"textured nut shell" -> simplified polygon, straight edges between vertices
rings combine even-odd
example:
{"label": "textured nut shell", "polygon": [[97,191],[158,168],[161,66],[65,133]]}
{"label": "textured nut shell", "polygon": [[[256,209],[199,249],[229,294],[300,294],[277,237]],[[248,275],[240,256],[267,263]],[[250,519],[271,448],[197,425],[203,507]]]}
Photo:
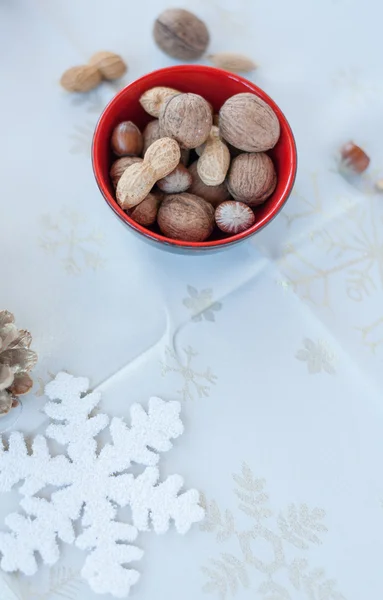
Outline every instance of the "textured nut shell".
{"label": "textured nut shell", "polygon": [[110,176],[113,184],[116,189],[119,180],[126,169],[133,164],[138,162],[142,162],[141,158],[134,156],[125,156],[127,157],[122,157],[114,161],[110,170]]}
{"label": "textured nut shell", "polygon": [[211,136],[205,145],[205,147],[197,163],[197,169],[200,179],[208,186],[213,186],[220,185],[225,180],[230,164],[230,153],[225,143],[219,138]]}
{"label": "textured nut shell", "polygon": [[104,79],[109,80],[113,80],[117,79],[121,77],[126,73],[127,69],[127,65],[120,56],[114,53],[107,51],[101,51],[94,54],[89,61],[89,64],[96,67],[99,71]]}
{"label": "textured nut shell", "polygon": [[114,128],[111,139],[111,145],[112,149],[117,156],[133,155],[137,156],[141,154],[143,146],[143,137],[138,127],[132,121],[123,121]]}
{"label": "textured nut shell", "polygon": [[153,32],[154,39],[157,44],[164,52],[173,57],[182,60],[193,60],[201,57],[204,53],[209,43],[210,36],[206,25],[197,17],[189,11],[182,9],[169,9],[161,13],[155,22]]}
{"label": "textured nut shell", "polygon": [[144,158],[144,162],[150,164],[151,168],[155,174],[155,181],[163,178],[176,168],[180,161],[181,155],[180,148],[176,141],[167,137],[165,137],[158,140],[151,145],[146,152]]}
{"label": "textured nut shell", "polygon": [[192,182],[192,176],[188,170],[183,164],[179,164],[175,169],[164,178],[157,181],[157,184],[160,190],[166,193],[170,193],[175,194],[186,191],[190,186]]}
{"label": "textured nut shell", "polygon": [[180,94],[171,98],[163,105],[160,115],[160,134],[176,139],[183,148],[193,149],[204,143],[208,137],[212,126],[212,113],[209,105],[204,98],[196,94],[187,93],[185,94]]}
{"label": "textured nut shell", "polygon": [[241,54],[225,52],[221,52],[207,57],[212,62],[215,67],[219,68],[236,73],[247,72],[251,72],[257,68],[257,64],[251,59]]}
{"label": "textured nut shell", "polygon": [[72,92],[87,92],[95,88],[100,84],[102,79],[101,74],[95,66],[89,65],[85,65],[83,66],[79,66],[73,67],[65,71],[61,78],[60,83],[65,90]]}
{"label": "textured nut shell", "polygon": [[196,161],[189,166],[189,171],[192,176],[192,183],[188,191],[191,193],[201,197],[214,206],[216,206],[230,197],[229,191],[225,182],[217,186],[207,186],[200,178],[198,174],[197,167],[198,161]]}
{"label": "textured nut shell", "polygon": [[251,206],[255,206],[262,203],[272,194],[276,187],[277,179],[275,169],[272,161],[268,155],[263,153],[252,153],[250,154],[242,154],[235,158],[232,162],[228,178],[228,189],[232,196],[238,201],[243,202]]}
{"label": "textured nut shell", "polygon": [[173,88],[165,87],[155,87],[148,90],[142,94],[139,100],[141,105],[147,113],[157,118],[164,103],[172,97],[181,93],[177,90]]}
{"label": "textured nut shell", "polygon": [[144,162],[140,162],[132,165],[125,170],[117,185],[116,192],[116,198],[119,205],[125,210],[129,209],[137,205],[144,200],[149,193],[155,182],[155,175],[149,164],[144,164]]}
{"label": "textured nut shell", "polygon": [[143,154],[145,154],[150,145],[156,141],[161,138],[159,130],[159,122],[157,118],[147,124],[143,132]]}
{"label": "textured nut shell", "polygon": [[184,241],[188,241],[201,242],[206,240],[212,233],[214,226],[214,210],[211,205],[201,198],[189,193],[166,196],[160,207],[157,220],[161,231],[164,235],[173,239],[178,239]]}
{"label": "textured nut shell", "polygon": [[218,227],[222,232],[233,234],[241,233],[251,227],[255,222],[255,215],[249,206],[241,202],[233,201],[228,201],[220,204],[215,211],[215,220]]}
{"label": "textured nut shell", "polygon": [[150,226],[156,221],[158,209],[161,200],[159,196],[152,193],[149,193],[147,197],[139,204],[135,207],[129,211],[129,215],[138,223],[144,226]]}
{"label": "textured nut shell", "polygon": [[280,135],[280,127],[278,119],[273,110],[261,99],[254,94],[248,93],[243,93],[232,96],[221,106],[219,124],[221,135],[224,139],[235,147],[248,152],[258,152],[265,151],[274,147],[278,140]]}

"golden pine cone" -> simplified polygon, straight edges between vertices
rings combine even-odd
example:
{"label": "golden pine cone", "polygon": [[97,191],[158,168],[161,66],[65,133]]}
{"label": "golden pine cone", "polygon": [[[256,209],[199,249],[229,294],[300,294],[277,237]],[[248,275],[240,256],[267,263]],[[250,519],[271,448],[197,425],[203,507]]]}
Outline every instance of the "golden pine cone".
{"label": "golden pine cone", "polygon": [[37,354],[30,347],[32,337],[30,333],[24,330],[18,330],[14,322],[14,315],[6,310],[0,310],[0,417],[8,413],[17,401],[17,396],[28,393],[33,386],[33,382],[29,373],[35,365],[37,361]]}

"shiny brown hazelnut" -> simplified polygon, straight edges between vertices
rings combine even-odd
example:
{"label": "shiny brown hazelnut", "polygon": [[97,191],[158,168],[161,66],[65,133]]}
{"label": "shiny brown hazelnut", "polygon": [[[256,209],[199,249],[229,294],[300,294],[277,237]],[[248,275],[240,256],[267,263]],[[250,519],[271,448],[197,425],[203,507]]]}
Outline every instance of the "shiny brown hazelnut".
{"label": "shiny brown hazelnut", "polygon": [[133,122],[129,121],[125,121],[117,125],[113,131],[111,139],[111,146],[114,153],[118,156],[125,156],[129,155],[138,156],[141,154],[143,146],[143,140],[141,132]]}

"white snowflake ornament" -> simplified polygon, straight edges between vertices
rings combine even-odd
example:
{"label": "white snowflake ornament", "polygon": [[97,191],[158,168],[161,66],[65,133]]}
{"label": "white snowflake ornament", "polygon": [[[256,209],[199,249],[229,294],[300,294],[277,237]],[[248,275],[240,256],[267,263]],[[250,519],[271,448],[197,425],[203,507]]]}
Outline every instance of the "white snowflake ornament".
{"label": "white snowflake ornament", "polygon": [[[126,567],[130,562],[140,560],[144,552],[133,544],[139,531],[146,531],[152,528],[157,534],[166,532],[172,519],[179,533],[186,533],[193,523],[202,520],[205,511],[199,504],[199,493],[194,489],[181,493],[183,478],[174,474],[159,484],[158,453],[171,450],[173,440],[183,433],[179,402],[167,402],[155,397],[150,398],[147,413],[140,404],[132,404],[130,428],[120,417],[111,419],[105,414],[90,415],[101,399],[98,393],[88,393],[89,381],[85,378],[76,378],[66,373],[60,373],[44,389],[51,401],[45,405],[44,412],[54,421],[46,428],[46,436],[36,435],[29,453],[22,433],[14,432],[9,437],[8,450],[0,443],[0,492],[10,491],[17,483],[24,482],[19,490],[23,497],[20,503],[26,514],[11,513],[5,520],[11,532],[0,532],[1,569],[8,572],[20,570],[27,575],[33,575],[38,567],[34,553],[39,553],[44,563],[52,566],[61,556],[58,540],[71,543],[89,552],[81,573],[96,593],[110,593],[117,597],[126,597],[140,576],[137,571]],[[67,455],[51,456],[46,437],[67,446]],[[132,525],[116,520],[118,507],[131,506]],[[96,436],[108,426],[112,440],[98,452]],[[127,471],[133,462],[144,466],[143,472],[136,477]],[[48,485],[60,488],[52,493],[49,498],[38,496]],[[76,520],[81,520],[82,532],[76,535],[73,525]]]}

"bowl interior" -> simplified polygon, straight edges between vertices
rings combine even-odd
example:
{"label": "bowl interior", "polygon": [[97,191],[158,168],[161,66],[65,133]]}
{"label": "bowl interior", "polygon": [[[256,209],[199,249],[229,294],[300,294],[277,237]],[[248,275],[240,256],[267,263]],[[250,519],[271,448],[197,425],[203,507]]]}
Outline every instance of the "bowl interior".
{"label": "bowl interior", "polygon": [[[108,105],[101,116],[95,132],[92,151],[94,172],[100,189],[108,203],[120,218],[142,234],[156,241],[176,245],[191,247],[209,247],[233,243],[251,235],[266,225],[280,210],[290,194],[296,171],[296,151],[293,135],[286,119],[278,107],[265,93],[252,83],[236,75],[215,68],[193,65],[187,65],[162,69],[151,73],[132,83],[118,93]],[[204,242],[195,243],[172,240],[161,235],[158,231],[145,228],[134,222],[118,205],[114,198],[114,190],[109,177],[110,166],[115,158],[110,149],[110,139],[114,127],[123,120],[131,120],[142,130],[149,121],[154,119],[144,111],[139,103],[140,96],[146,91],[154,86],[166,86],[176,88],[183,92],[193,92],[202,96],[213,105],[214,111],[218,112],[223,103],[234,94],[246,92],[255,93],[270,105],[278,116],[281,127],[281,136],[275,148],[269,153],[273,160],[277,172],[278,180],[276,190],[270,198],[255,210],[256,222],[251,228],[243,233],[224,238],[218,233],[214,239]]]}

